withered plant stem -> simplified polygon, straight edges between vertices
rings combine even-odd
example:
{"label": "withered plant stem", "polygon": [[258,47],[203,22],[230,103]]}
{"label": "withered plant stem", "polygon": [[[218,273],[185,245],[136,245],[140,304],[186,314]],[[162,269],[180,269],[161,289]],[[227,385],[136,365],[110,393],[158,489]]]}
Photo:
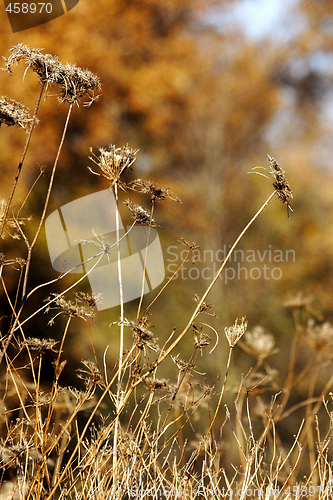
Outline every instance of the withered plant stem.
{"label": "withered plant stem", "polygon": [[117,449],[119,425],[119,408],[121,401],[123,373],[122,365],[124,345],[124,298],[123,291],[122,272],[121,265],[120,242],[119,229],[120,231],[119,208],[118,186],[117,181],[114,184],[114,189],[116,204],[116,228],[117,250],[118,277],[119,285],[120,309],[120,327],[119,350],[119,365],[117,386],[116,405],[116,413],[113,444],[113,471],[117,471]]}
{"label": "withered plant stem", "polygon": [[137,316],[136,320],[139,321],[140,312],[143,300],[144,293],[144,289],[146,273],[146,269],[148,254],[148,250],[150,238],[151,230],[151,226],[153,219],[155,204],[154,200],[152,200],[152,205],[150,217],[150,221],[148,229],[147,241],[146,245],[145,254],[144,266],[143,271],[142,282],[142,286],[140,299],[137,312]]}
{"label": "withered plant stem", "polygon": [[230,346],[228,356],[226,369],[224,379],[217,406],[213,417],[206,434],[204,439],[197,453],[197,456],[199,456],[205,444],[206,440],[211,432],[222,402],[223,397],[227,379],[229,371],[231,359],[232,354],[234,346]]}
{"label": "withered plant stem", "polygon": [[26,291],[32,255],[33,246],[34,247],[41,230],[45,217],[49,201],[56,169],[58,162],[60,154],[64,141],[67,130],[70,117],[73,106],[73,102],[69,108],[66,119],[61,139],[53,167],[46,197],[43,210],[37,231],[33,240],[30,245],[26,237],[24,237],[28,250],[23,281],[21,305],[15,317],[14,323],[8,335],[5,346],[0,354],[0,364],[2,360],[4,353],[7,349],[20,318],[26,299]]}
{"label": "withered plant stem", "polygon": [[72,102],[69,107],[61,139],[56,156],[52,170],[48,188],[45,201],[43,211],[39,223],[34,239],[28,247],[28,253],[22,292],[22,301],[25,301],[27,284],[32,254],[32,250],[35,245],[40,233],[41,229],[43,225],[46,213],[48,206],[55,175],[56,170],[63,145],[66,133],[67,133],[68,125],[71,113],[73,106]]}
{"label": "withered plant stem", "polygon": [[[71,467],[72,461],[81,445],[92,421],[99,407],[115,381],[118,376],[118,372],[123,370],[128,360],[131,356],[134,349],[134,347],[132,347],[123,359],[123,365],[119,367],[117,371],[107,385],[91,413],[81,433],[77,443],[67,463],[52,490],[45,500],[51,500],[59,485],[65,477],[68,470]],[[117,417],[119,417],[120,413],[123,409],[128,398],[132,391],[131,387],[126,396],[127,397],[123,397],[121,403],[122,403],[117,415],[108,426],[106,429],[106,431],[111,428],[114,424]]]}
{"label": "withered plant stem", "polygon": [[45,85],[45,82],[42,82],[38,95],[33,116],[29,132],[27,136],[26,140],[20,161],[18,165],[17,169],[10,194],[6,205],[1,224],[0,229],[0,241],[1,239],[10,207],[17,185],[22,169],[23,165],[30,142],[32,134],[37,123],[37,115]]}

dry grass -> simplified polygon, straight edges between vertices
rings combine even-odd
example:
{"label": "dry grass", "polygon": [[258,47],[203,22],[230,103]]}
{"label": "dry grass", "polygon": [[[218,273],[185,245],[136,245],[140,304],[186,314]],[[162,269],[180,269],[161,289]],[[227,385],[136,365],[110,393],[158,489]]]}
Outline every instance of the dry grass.
{"label": "dry grass", "polygon": [[[103,359],[98,359],[92,343],[90,360],[83,361],[77,376],[80,389],[64,385],[61,375],[66,363],[66,338],[73,321],[86,321],[88,334],[94,312],[95,298],[78,291],[72,300],[65,298],[74,286],[48,298],[45,304],[34,303],[35,292],[47,284],[41,283],[28,292],[31,257],[45,217],[55,172],[73,104],[86,93],[91,103],[95,98],[93,92],[99,85],[98,79],[89,72],[61,64],[56,58],[20,45],[13,49],[6,65],[10,71],[14,62],[25,60],[29,68],[38,73],[41,86],[34,115],[30,120],[26,108],[5,98],[0,99],[0,118],[5,125],[18,125],[27,129],[28,138],[8,200],[1,205],[1,232],[6,240],[14,236],[11,255],[15,254],[16,237],[26,244],[26,259],[0,254],[0,277],[5,309],[11,308],[11,318],[2,318],[1,343],[0,418],[1,454],[0,499],[67,499],[188,498],[268,499],[279,498],[330,498],[333,486],[330,447],[332,435],[332,377],[318,390],[320,375],[331,362],[333,327],[327,323],[314,325],[310,299],[299,296],[285,304],[294,316],[295,332],[291,341],[289,369],[284,381],[278,387],[276,373],[266,359],[276,352],[274,338],[260,327],[247,330],[247,319],[238,319],[224,330],[229,347],[228,363],[221,369],[222,383],[217,380],[209,386],[204,384],[195,366],[198,355],[207,356],[214,343],[213,336],[222,342],[213,327],[201,321],[202,315],[212,316],[211,305],[205,300],[238,242],[274,196],[281,200],[289,211],[292,192],[284,172],[275,160],[269,157],[274,190],[238,237],[218,272],[202,297],[195,296],[195,310],[181,333],[171,332],[162,347],[153,334],[149,320],[149,311],[156,299],[142,313],[140,301],[135,319],[126,318],[122,302],[119,324],[120,347],[117,367],[110,369]],[[35,236],[29,241],[21,214],[25,203],[12,217],[8,216],[31,135],[37,123],[37,112],[45,86],[60,85],[60,101],[69,104],[69,112],[45,198],[45,202]],[[100,149],[101,157],[92,157],[115,194],[118,203],[118,187],[126,188],[126,172],[135,161],[136,150],[111,146],[109,151]],[[140,179],[129,184],[129,188],[151,196],[150,212],[127,201],[135,223],[154,226],[156,200],[180,201],[169,190]],[[233,408],[226,407],[224,400],[231,360],[236,346],[255,358],[256,363],[245,377],[239,373],[239,386],[235,393]],[[36,338],[27,332],[34,332],[33,321],[42,310],[52,311],[54,324],[60,314],[67,318],[59,340]],[[193,351],[187,360],[175,355],[175,348],[186,335],[193,340]],[[294,386],[309,378],[307,396],[296,404],[290,404]],[[306,343],[310,344],[314,355],[304,367],[298,364],[299,354]],[[42,368],[53,357],[53,381],[48,386],[42,378]],[[285,442],[283,431],[296,417],[298,429],[291,442]],[[169,360],[173,361],[174,370],[168,380],[159,377],[160,366]],[[123,341],[125,327],[133,333],[133,345],[125,351]],[[238,450],[238,462],[231,463],[224,441]],[[15,294],[7,281],[11,269],[15,269],[18,276]],[[21,317],[27,303],[34,304],[35,312],[23,321]],[[96,258],[100,258],[111,250],[102,238]],[[194,430],[193,423],[196,417],[207,424],[202,433]],[[185,439],[186,429],[191,429],[196,439],[189,443]],[[198,247],[182,239],[190,254]],[[119,259],[119,287],[122,292],[122,277]],[[170,279],[159,292],[172,285]]]}

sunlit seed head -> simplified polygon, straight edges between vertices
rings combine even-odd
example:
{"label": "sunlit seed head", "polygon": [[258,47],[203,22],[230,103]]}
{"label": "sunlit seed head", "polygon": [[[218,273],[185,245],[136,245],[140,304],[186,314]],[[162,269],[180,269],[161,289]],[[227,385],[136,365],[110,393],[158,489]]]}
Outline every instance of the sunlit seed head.
{"label": "sunlit seed head", "polygon": [[280,199],[282,203],[286,204],[288,212],[289,217],[289,210],[293,211],[290,205],[290,202],[293,197],[293,193],[290,188],[288,180],[286,179],[284,170],[280,166],[275,159],[267,155],[270,162],[271,168],[270,172],[274,179],[273,186],[279,199]]}
{"label": "sunlit seed head", "polygon": [[128,170],[135,161],[138,150],[132,149],[127,145],[122,148],[116,148],[115,145],[110,145],[108,150],[99,147],[99,155],[92,154],[89,158],[92,161],[99,167],[102,173],[96,172],[89,167],[88,168],[93,174],[105,177],[110,183],[111,188],[116,182],[120,188],[124,189],[125,185],[120,180],[121,176]]}
{"label": "sunlit seed head", "polygon": [[19,44],[10,49],[11,55],[5,59],[5,69],[11,74],[13,74],[12,67],[14,63],[18,64],[23,59],[27,65],[27,69],[30,69],[38,75],[41,82],[47,85],[58,84],[61,88],[58,97],[60,102],[67,102],[71,104],[78,104],[81,97],[86,96],[89,100],[83,105],[89,106],[99,97],[95,95],[95,91],[101,89],[101,83],[97,76],[88,70],[84,70],[74,65],[66,64],[62,64],[57,57],[50,54],[43,54],[42,50],[37,48],[30,49],[27,45]]}
{"label": "sunlit seed head", "polygon": [[33,120],[30,116],[29,109],[20,103],[14,100],[6,98],[8,96],[0,96],[0,125],[4,124],[8,126],[17,126],[24,129],[26,133],[28,133],[33,122]]}
{"label": "sunlit seed head", "polygon": [[245,333],[244,339],[249,349],[250,353],[260,360],[264,359],[275,352],[275,341],[273,335],[265,331],[263,327],[259,326],[255,326],[252,330]]}
{"label": "sunlit seed head", "polygon": [[135,222],[141,225],[145,225],[153,227],[157,227],[157,225],[149,212],[148,212],[140,206],[134,203],[129,200],[125,200],[124,204],[128,207],[130,211]]}
{"label": "sunlit seed head", "polygon": [[234,347],[239,340],[244,334],[247,329],[247,322],[245,317],[240,318],[242,319],[237,318],[235,321],[234,325],[230,327],[225,327],[225,333],[230,347]]}
{"label": "sunlit seed head", "polygon": [[[309,343],[314,347],[317,352],[321,352],[328,347],[333,348],[333,326],[330,322],[326,322],[316,325],[314,319],[309,319],[306,330],[306,337]],[[328,350],[331,351],[331,349]]]}
{"label": "sunlit seed head", "polygon": [[149,194],[151,198],[151,202],[157,200],[161,201],[167,198],[171,199],[173,201],[181,202],[178,197],[172,197],[170,188],[163,188],[159,187],[156,183],[148,180],[136,179],[128,184],[129,188],[142,194]]}

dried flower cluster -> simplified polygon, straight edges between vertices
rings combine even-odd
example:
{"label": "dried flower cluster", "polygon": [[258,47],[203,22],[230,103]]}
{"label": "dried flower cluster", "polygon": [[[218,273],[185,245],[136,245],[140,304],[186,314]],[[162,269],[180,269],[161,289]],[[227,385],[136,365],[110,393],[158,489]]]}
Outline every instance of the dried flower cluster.
{"label": "dried flower cluster", "polygon": [[136,179],[128,184],[129,188],[141,194],[149,194],[151,198],[151,202],[154,202],[156,199],[160,201],[168,198],[174,201],[181,202],[179,198],[171,196],[171,190],[168,188],[161,188],[154,182],[148,180]]}
{"label": "dried flower cluster", "polygon": [[[308,322],[306,330],[307,339],[312,346],[314,347],[317,352],[321,352],[328,347],[333,347],[333,326],[330,322],[325,322],[321,324],[315,325],[315,321],[311,319]],[[326,355],[330,353],[331,349],[326,353]]]}
{"label": "dried flower cluster", "polygon": [[1,251],[0,256],[0,265],[2,266],[6,266],[4,265],[10,266],[15,269],[20,270],[18,269],[23,269],[26,264],[26,260],[20,257],[16,257],[11,259],[6,259],[6,256]]}
{"label": "dried flower cluster", "polygon": [[8,126],[17,126],[23,128],[28,133],[33,120],[30,116],[29,109],[22,104],[14,100],[6,98],[8,96],[0,96],[0,126],[2,123]]}
{"label": "dried flower cluster", "polygon": [[275,341],[273,335],[265,331],[263,327],[258,325],[254,327],[252,331],[247,331],[244,338],[250,352],[254,356],[259,360],[263,360],[270,355],[276,352],[275,348]]}
{"label": "dried flower cluster", "polygon": [[170,385],[167,379],[159,379],[155,378],[147,377],[144,382],[145,384],[151,392],[156,392],[154,391],[165,389],[169,389],[170,391]]}
{"label": "dried flower cluster", "polygon": [[99,369],[95,363],[89,360],[81,360],[82,364],[84,365],[85,369],[80,369],[76,370],[78,378],[83,379],[87,389],[89,391],[97,386],[103,389],[106,385],[103,377]]}
{"label": "dried flower cluster", "polygon": [[141,225],[145,225],[153,227],[158,227],[155,221],[152,217],[151,219],[151,214],[142,207],[134,203],[127,199],[124,203],[129,209],[135,222]]}
{"label": "dried flower cluster", "polygon": [[[240,319],[238,317],[235,321],[234,325],[230,327],[225,327],[225,334],[227,338],[229,345],[229,346],[233,348],[244,334],[247,329],[247,322],[244,316]],[[240,325],[238,323],[240,320]]]}
{"label": "dried flower cluster", "polygon": [[303,310],[309,313],[319,321],[323,321],[323,317],[321,312],[314,306],[312,304],[314,301],[314,297],[311,295],[304,295],[303,293],[299,293],[294,296],[290,296],[288,299],[283,302],[284,307],[292,309],[293,311],[298,310],[302,311]]}
{"label": "dried flower cluster", "polygon": [[110,187],[112,187],[116,182],[120,188],[124,190],[126,186],[120,181],[120,177],[129,169],[136,159],[136,155],[139,150],[132,149],[127,145],[122,148],[116,148],[115,145],[110,145],[108,150],[99,147],[99,156],[93,154],[88,158],[91,160],[102,170],[102,174],[95,172],[89,166],[88,168],[92,173],[99,176],[101,175],[110,181]]}
{"label": "dried flower cluster", "polygon": [[85,105],[89,107],[97,98],[94,93],[96,89],[100,89],[101,85],[98,77],[91,72],[69,64],[62,64],[57,57],[50,54],[43,54],[41,49],[36,48],[30,49],[27,45],[19,44],[10,49],[11,55],[5,59],[6,63],[5,68],[11,74],[13,74],[12,69],[13,64],[25,60],[28,66],[33,72],[37,73],[42,83],[51,84],[58,84],[61,88],[59,95],[60,102],[77,103],[82,96],[88,96],[89,100]]}
{"label": "dried flower cluster", "polygon": [[202,354],[203,349],[207,347],[210,343],[211,341],[211,337],[205,333],[199,328],[194,325],[191,326],[194,330],[194,341],[196,348],[200,350]]}
{"label": "dried flower cluster", "polygon": [[[71,317],[78,317],[86,321],[92,319],[94,316],[94,312],[91,305],[88,306],[86,298],[82,300],[82,296],[77,295],[75,301],[66,300],[63,296],[53,293],[53,298],[49,297],[45,300],[50,302],[45,311],[46,313],[52,310],[60,309],[60,312],[49,321],[49,325],[53,325],[56,317],[62,314],[65,314]],[[95,304],[94,298],[91,296],[91,303]],[[55,303],[57,307],[51,307],[51,303]],[[84,301],[85,305],[81,303]]]}
{"label": "dried flower cluster", "polygon": [[268,155],[269,160],[271,165],[271,169],[270,174],[274,177],[275,181],[273,182],[273,186],[275,189],[278,197],[282,202],[282,203],[286,204],[288,212],[289,217],[289,210],[293,211],[289,203],[293,197],[293,193],[285,176],[285,173],[276,160]]}
{"label": "dried flower cluster", "polygon": [[[211,312],[209,312],[212,308],[213,307],[212,304],[204,302],[201,305],[197,314],[198,316],[200,313],[204,313],[210,316],[215,317],[216,317],[216,314]],[[198,305],[200,301],[201,300],[199,296],[196,294],[194,294],[194,299],[193,299]]]}
{"label": "dried flower cluster", "polygon": [[135,343],[137,347],[141,350],[146,346],[156,352],[160,350],[157,344],[157,338],[155,338],[153,334],[148,328],[152,326],[151,324],[146,316],[143,316],[139,321],[135,321],[124,319],[122,323],[121,322],[117,323],[128,327],[132,330]]}
{"label": "dried flower cluster", "polygon": [[172,360],[173,360],[177,367],[181,372],[194,368],[193,364],[188,363],[180,358],[178,353],[177,356],[173,356],[171,355]]}
{"label": "dried flower cluster", "polygon": [[198,258],[199,254],[198,253],[200,248],[199,244],[198,246],[195,242],[190,243],[190,242],[183,238],[180,239],[182,240],[177,240],[177,242],[187,247],[190,253],[191,251],[192,255],[192,263],[194,263]]}
{"label": "dried flower cluster", "polygon": [[50,350],[54,352],[58,352],[55,348],[55,347],[58,342],[53,339],[48,339],[29,337],[24,340],[18,342],[20,348],[26,347],[30,349],[31,350],[40,350],[38,351]]}

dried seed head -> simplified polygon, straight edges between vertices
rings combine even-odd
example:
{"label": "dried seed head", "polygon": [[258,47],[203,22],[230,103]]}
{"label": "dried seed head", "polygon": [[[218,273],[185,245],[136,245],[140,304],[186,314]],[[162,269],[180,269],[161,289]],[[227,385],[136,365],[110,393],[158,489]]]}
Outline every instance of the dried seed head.
{"label": "dried seed head", "polygon": [[[61,310],[49,321],[49,325],[54,325],[54,319],[61,314],[65,314],[71,317],[78,317],[86,321],[94,317],[94,311],[92,310],[92,306],[83,305],[82,303],[83,299],[87,305],[87,301],[78,295],[76,295],[75,301],[65,300],[64,297],[55,293],[52,293],[53,297],[49,297],[45,300],[50,302],[45,310],[45,314],[51,310]],[[53,302],[58,307],[50,307]]]}
{"label": "dried seed head", "polygon": [[289,218],[289,210],[293,211],[289,203],[293,197],[293,193],[285,176],[285,173],[275,159],[267,155],[270,162],[271,168],[270,174],[274,177],[275,181],[273,182],[273,186],[275,189],[278,197],[282,203],[286,204],[287,208],[288,216]]}
{"label": "dried seed head", "polygon": [[314,300],[314,297],[310,295],[304,295],[303,293],[299,293],[293,296],[289,296],[288,299],[283,302],[283,306],[289,308],[293,310],[298,310],[296,309],[307,311],[319,321],[323,321],[323,316],[312,304]]}
{"label": "dried seed head", "polygon": [[0,126],[2,123],[8,126],[17,126],[23,128],[27,134],[33,121],[29,114],[29,109],[20,103],[14,100],[6,98],[8,96],[0,96]]}
{"label": "dried seed head", "polygon": [[201,351],[209,345],[211,341],[211,338],[207,334],[202,331],[201,327],[197,328],[195,325],[191,325],[194,330],[194,341],[196,348],[200,350]]}
{"label": "dried seed head", "polygon": [[140,206],[133,203],[129,200],[125,200],[124,204],[128,207],[131,212],[133,218],[138,224],[145,225],[153,227],[157,227],[157,225],[149,212],[148,212]]}
{"label": "dried seed head", "polygon": [[[229,345],[229,346],[233,348],[246,331],[247,327],[247,322],[245,317],[243,317],[239,320],[239,318],[236,319],[234,325],[230,327],[225,327],[225,332]],[[238,321],[240,321],[240,325],[239,323],[238,325]]]}
{"label": "dried seed head", "polygon": [[273,335],[265,331],[264,328],[258,325],[254,327],[253,331],[246,331],[244,339],[250,353],[254,356],[259,360],[261,360],[278,351],[274,349],[275,345],[275,341]]}
{"label": "dried seed head", "polygon": [[27,45],[19,44],[10,49],[11,54],[8,59],[5,58],[6,63],[4,68],[12,75],[12,64],[25,60],[27,66],[39,76],[41,82],[48,85],[53,84],[58,84],[61,88],[59,95],[60,102],[78,103],[79,99],[84,96],[88,96],[89,100],[85,105],[89,107],[97,98],[94,93],[95,89],[100,89],[101,85],[97,76],[90,72],[69,64],[62,64],[57,57],[49,54],[43,54],[39,48],[30,49]]}
{"label": "dried seed head", "polygon": [[[197,314],[204,313],[210,316],[216,317],[216,314],[214,313],[209,312],[212,308],[213,307],[212,304],[204,302],[201,305],[199,310]],[[194,299],[193,299],[198,305],[200,301],[201,300],[199,296],[196,294],[194,294]]]}
{"label": "dried seed head", "polygon": [[[317,352],[321,352],[328,347],[332,348],[333,344],[333,325],[327,321],[323,323],[316,326],[314,320],[309,320],[306,330],[307,339],[312,346],[314,347]],[[328,349],[330,350],[324,353],[327,354],[332,349]]]}
{"label": "dried seed head", "polygon": [[76,292],[75,295],[78,299],[82,301],[89,307],[95,307],[97,302],[100,302],[101,298],[101,294],[92,295],[81,291],[82,292]]}
{"label": "dried seed head", "polygon": [[106,387],[105,382],[100,370],[97,365],[93,362],[89,360],[83,360],[80,362],[84,365],[85,369],[79,369],[75,372],[77,372],[77,377],[83,380],[85,384],[88,391],[98,386],[103,389]]}
{"label": "dried seed head", "polygon": [[187,370],[193,368],[193,365],[188,363],[185,361],[179,358],[179,354],[176,356],[172,356],[171,354],[171,357],[174,362],[179,370],[182,372]]}
{"label": "dried seed head", "polygon": [[164,389],[168,389],[171,387],[170,386],[169,382],[165,379],[159,379],[153,378],[149,377],[151,378],[146,378],[144,382],[145,384],[151,392],[155,392],[155,391]]}
{"label": "dried seed head", "polygon": [[180,239],[182,240],[177,240],[178,243],[182,244],[188,248],[188,249],[192,254],[192,263],[196,262],[200,256],[199,253],[200,246],[198,245],[193,242],[191,243],[183,238]]}
{"label": "dried seed head", "polygon": [[171,199],[173,201],[181,202],[179,198],[171,196],[171,190],[168,188],[161,188],[154,182],[147,180],[136,179],[128,184],[129,188],[142,194],[149,194],[151,198],[151,202],[153,202],[157,199],[161,201],[167,198]]}
{"label": "dried seed head", "polygon": [[3,266],[8,265],[17,270],[22,270],[26,264],[26,260],[22,258],[18,257],[16,257],[12,259],[6,259],[6,258],[5,254],[1,253],[0,254],[0,265]]}
{"label": "dried seed head", "polygon": [[158,352],[159,348],[157,344],[157,338],[155,338],[153,334],[148,328],[152,326],[147,317],[143,316],[139,321],[133,321],[125,319],[121,322],[118,323],[118,326],[122,324],[128,327],[132,330],[135,343],[138,348],[142,350],[146,346],[153,350],[153,351]]}
{"label": "dried seed head", "polygon": [[110,145],[109,151],[99,147],[99,156],[93,154],[88,158],[92,161],[102,170],[102,175],[94,171],[89,167],[88,168],[94,175],[101,175],[110,181],[110,187],[112,187],[116,182],[120,188],[125,190],[125,185],[120,181],[120,177],[129,169],[136,159],[137,150],[132,149],[127,145],[122,148],[116,148],[115,145]]}
{"label": "dried seed head", "polygon": [[54,352],[58,352],[55,348],[55,347],[58,342],[53,339],[45,339],[29,337],[22,341],[19,341],[19,347],[21,348],[26,347],[30,349],[31,350],[37,350],[39,351],[50,350]]}

